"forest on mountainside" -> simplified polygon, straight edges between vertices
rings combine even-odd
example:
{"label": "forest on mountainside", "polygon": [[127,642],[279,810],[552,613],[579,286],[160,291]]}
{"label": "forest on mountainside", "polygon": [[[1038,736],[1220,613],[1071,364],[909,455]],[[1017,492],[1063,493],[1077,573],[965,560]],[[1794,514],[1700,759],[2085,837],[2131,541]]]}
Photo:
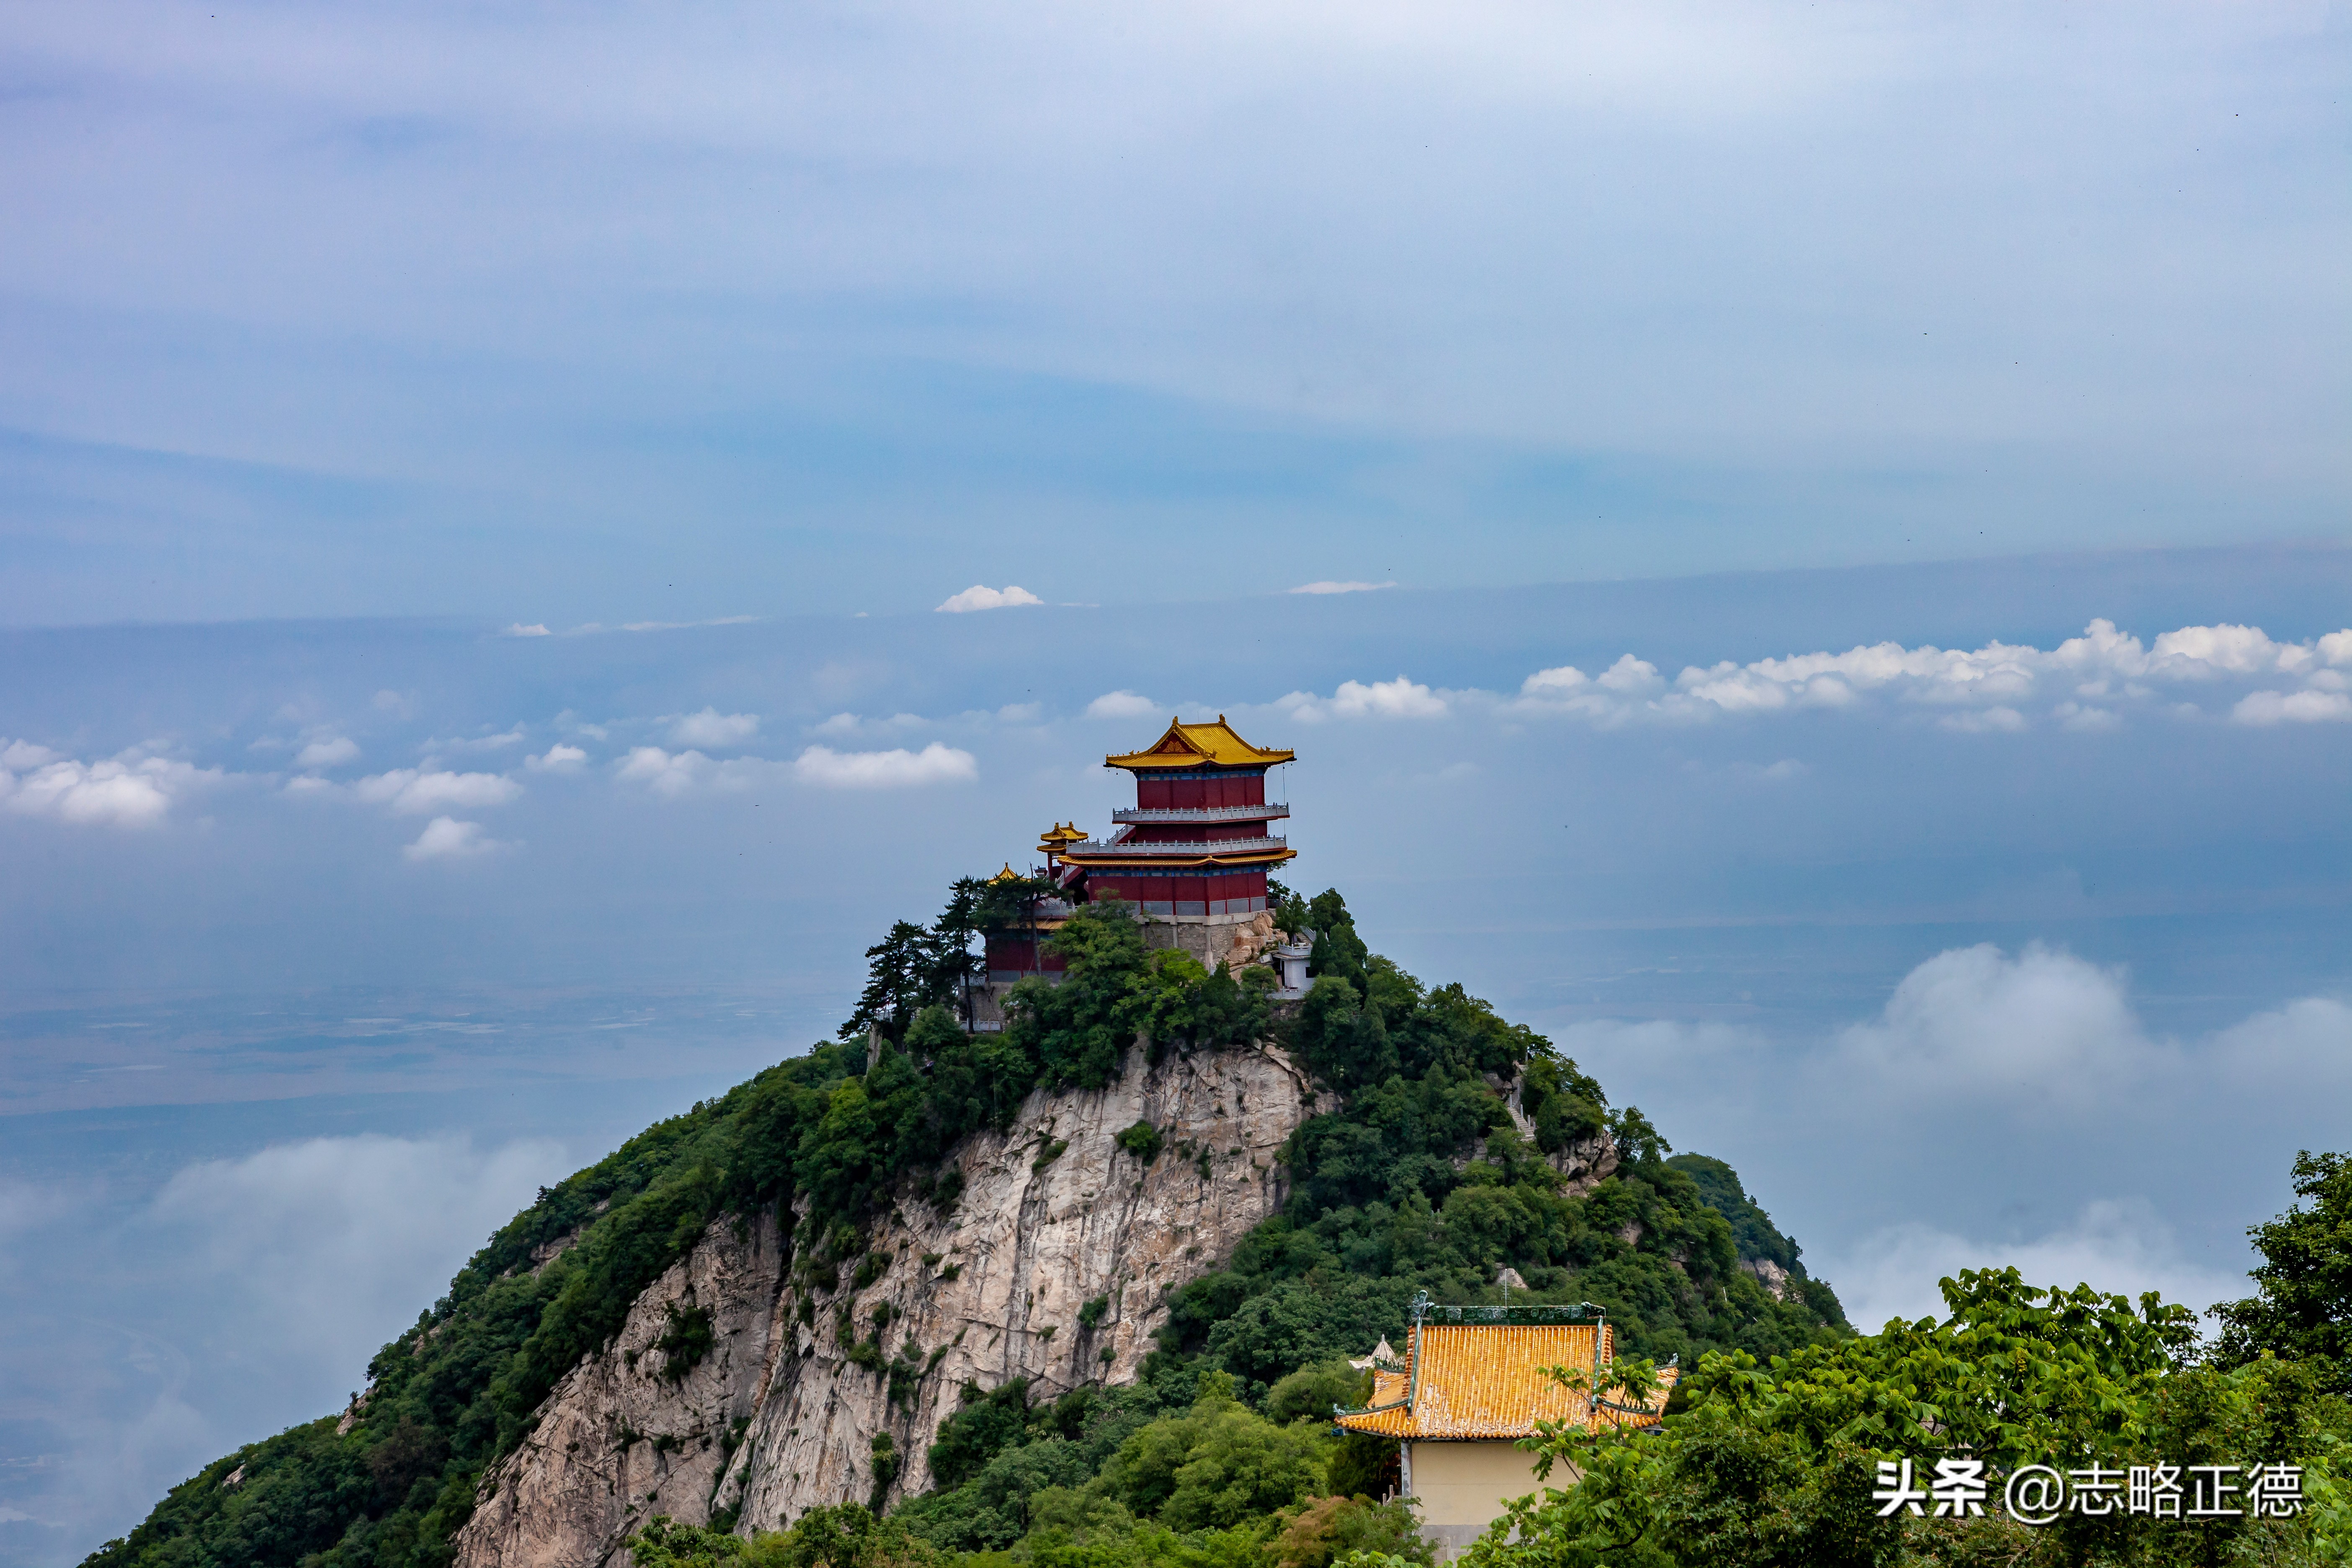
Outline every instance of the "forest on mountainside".
{"label": "forest on mountainside", "polygon": [[[1212,1050],[1259,1037],[1277,1039],[1337,1094],[1292,1142],[1292,1200],[1223,1266],[1185,1286],[1141,1384],[1006,1423],[1003,1390],[960,1414],[938,1440],[967,1457],[960,1500],[926,1500],[916,1509],[944,1545],[1001,1547],[1027,1530],[1025,1468],[1062,1479],[1126,1424],[1181,1417],[1211,1387],[1230,1389],[1234,1409],[1260,1421],[1282,1380],[1400,1333],[1416,1289],[1446,1302],[1492,1300],[1497,1269],[1514,1266],[1539,1299],[1601,1301],[1634,1351],[1662,1357],[1737,1346],[1768,1355],[1846,1331],[1825,1286],[1778,1301],[1742,1269],[1734,1229],[1636,1110],[1612,1111],[1600,1087],[1541,1040],[1454,985],[1427,987],[1365,948],[1338,893],[1286,900],[1285,919],[1316,931],[1316,988],[1295,1017],[1275,1019],[1264,980],[1144,948],[1139,925],[1118,905],[1088,905],[1054,938],[1069,968],[1062,984],[1023,983],[1002,1034],[967,1034],[949,1008],[971,967],[970,939],[1016,915],[1025,888],[962,881],[931,926],[901,922],[870,952],[873,978],[845,1034],[641,1133],[603,1161],[541,1192],[368,1367],[371,1397],[347,1434],[329,1416],[229,1454],[172,1492],[134,1531],[92,1554],[93,1565],[444,1563],[486,1470],[517,1444],[560,1373],[611,1339],[636,1296],[723,1214],[771,1210],[815,1253],[855,1256],[854,1236],[900,1194],[952,1205],[937,1177],[942,1154],[976,1128],[1003,1125],[1032,1089],[1101,1086],[1129,1051]],[[1623,1168],[1588,1197],[1565,1197],[1543,1152],[1608,1128],[1626,1151]],[[1794,1246],[1743,1211],[1746,1234],[1793,1264]],[[1516,1131],[1497,1084],[1517,1084],[1537,1136]],[[540,1267],[533,1258],[563,1237],[576,1242]]]}
{"label": "forest on mountainside", "polygon": [[[2300,1161],[2297,1189],[2315,1203],[2256,1233],[2271,1262],[2210,1346],[2180,1307],[2029,1287],[2013,1274],[1969,1274],[1945,1285],[1951,1315],[1859,1337],[1727,1164],[1684,1153],[1535,1034],[1454,985],[1426,986],[1364,945],[1337,893],[1284,902],[1287,928],[1314,930],[1316,985],[1302,1006],[1278,1016],[1263,980],[1145,949],[1138,924],[1117,906],[1087,906],[1055,936],[1067,978],[1020,984],[1002,1034],[968,1034],[952,1014],[959,936],[1005,914],[964,883],[939,923],[893,928],[845,1039],[821,1045],[646,1132],[538,1197],[369,1368],[371,1396],[346,1433],[329,1416],[229,1454],[171,1493],[138,1529],[89,1559],[108,1568],[445,1564],[487,1469],[520,1439],[559,1373],[609,1341],[635,1298],[719,1216],[771,1210],[817,1269],[845,1268],[862,1230],[896,1202],[958,1203],[940,1157],[971,1131],[1003,1126],[1031,1090],[1103,1085],[1130,1052],[1211,1051],[1271,1037],[1332,1092],[1289,1141],[1289,1199],[1220,1266],[1184,1284],[1138,1380],[1034,1398],[1025,1383],[967,1388],[929,1447],[935,1489],[877,1513],[863,1500],[819,1510],[758,1540],[656,1520],[632,1544],[641,1568],[729,1563],[987,1567],[1387,1568],[1430,1560],[1406,1506],[1388,1501],[1392,1448],[1329,1429],[1328,1410],[1365,1392],[1345,1358],[1402,1331],[1416,1290],[1440,1302],[1493,1302],[1506,1266],[1527,1283],[1516,1300],[1597,1302],[1619,1327],[1624,1393],[1675,1357],[1688,1373],[1661,1432],[1545,1441],[1584,1481],[1539,1495],[1471,1552],[1477,1568],[1853,1563],[2336,1562],[2352,1555],[2352,1489],[2335,1479],[2347,1419],[2344,1324],[2352,1263],[2352,1173],[2333,1155]],[[1963,1455],[2010,1468],[2032,1458],[2297,1465],[2309,1506],[2294,1516],[2241,1521],[2081,1519],[2037,1534],[2002,1519],[1878,1519],[1868,1504],[1879,1460]],[[1573,1191],[1548,1157],[1606,1135],[1622,1163],[1589,1191]],[[1779,1296],[1741,1263],[1787,1270]],[[672,1326],[690,1357],[696,1324]]]}

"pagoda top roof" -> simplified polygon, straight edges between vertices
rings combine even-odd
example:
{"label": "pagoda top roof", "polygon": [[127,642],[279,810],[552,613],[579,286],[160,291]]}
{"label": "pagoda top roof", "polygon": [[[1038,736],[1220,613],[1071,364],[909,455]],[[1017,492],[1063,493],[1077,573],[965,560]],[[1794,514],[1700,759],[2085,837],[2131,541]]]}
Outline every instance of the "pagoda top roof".
{"label": "pagoda top roof", "polygon": [[1041,844],[1056,845],[1083,841],[1087,836],[1085,831],[1076,827],[1074,823],[1068,824],[1057,823],[1041,835]]}
{"label": "pagoda top roof", "polygon": [[1289,750],[1271,750],[1255,747],[1236,734],[1221,713],[1213,723],[1186,723],[1173,717],[1168,729],[1157,742],[1138,752],[1106,756],[1106,766],[1132,770],[1155,772],[1171,770],[1271,766],[1294,761],[1295,752]]}

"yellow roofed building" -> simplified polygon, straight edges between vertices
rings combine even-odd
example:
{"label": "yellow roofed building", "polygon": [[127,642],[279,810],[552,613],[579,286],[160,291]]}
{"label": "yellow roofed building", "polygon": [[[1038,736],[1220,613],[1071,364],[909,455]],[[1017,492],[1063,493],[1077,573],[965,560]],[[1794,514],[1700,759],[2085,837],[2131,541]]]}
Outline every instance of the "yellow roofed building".
{"label": "yellow roofed building", "polygon": [[1126,772],[1136,780],[1137,805],[1113,811],[1114,832],[1101,839],[1064,840],[1056,851],[1063,885],[1083,887],[1088,899],[1116,897],[1131,902],[1145,918],[1170,921],[1244,921],[1267,909],[1267,875],[1295,856],[1273,825],[1289,815],[1286,803],[1267,800],[1267,771],[1294,761],[1293,751],[1255,746],[1237,734],[1221,713],[1213,723],[1172,720],[1160,739],[1139,751],[1107,755],[1104,765]]}
{"label": "yellow roofed building", "polygon": [[[1418,1500],[1421,1523],[1444,1560],[1459,1554],[1503,1513],[1509,1500],[1538,1490],[1535,1455],[1517,1446],[1545,1421],[1585,1426],[1650,1425],[1663,1409],[1667,1393],[1662,1389],[1644,1408],[1595,1399],[1546,1374],[1552,1366],[1583,1373],[1588,1386],[1603,1385],[1614,1355],[1613,1330],[1596,1308],[1433,1306],[1423,1300],[1415,1302],[1415,1319],[1402,1362],[1372,1361],[1374,1385],[1369,1406],[1336,1416],[1341,1429],[1397,1440],[1401,1493]],[[1549,1484],[1561,1487],[1570,1479],[1555,1471]],[[1675,1372],[1668,1367],[1662,1376],[1670,1389]]]}
{"label": "yellow roofed building", "polygon": [[[1117,900],[1143,923],[1146,947],[1181,949],[1207,968],[1267,963],[1276,971],[1276,1002],[1297,1001],[1306,994],[1307,945],[1285,942],[1274,919],[1272,875],[1296,856],[1277,828],[1291,814],[1286,801],[1269,797],[1269,772],[1295,761],[1294,752],[1252,744],[1220,714],[1213,721],[1187,722],[1175,716],[1157,740],[1138,751],[1106,755],[1105,765],[1135,780],[1136,804],[1111,811],[1111,830],[1096,838],[1072,822],[1055,822],[1040,835],[1035,849],[1044,865],[1031,873],[1050,888],[1030,894],[1021,920],[986,934],[984,982],[968,994],[968,1016],[976,1031],[1002,1028],[1003,996],[1025,976],[1055,983],[1066,971],[1048,940],[1078,905]],[[994,882],[1015,877],[1009,865]]]}

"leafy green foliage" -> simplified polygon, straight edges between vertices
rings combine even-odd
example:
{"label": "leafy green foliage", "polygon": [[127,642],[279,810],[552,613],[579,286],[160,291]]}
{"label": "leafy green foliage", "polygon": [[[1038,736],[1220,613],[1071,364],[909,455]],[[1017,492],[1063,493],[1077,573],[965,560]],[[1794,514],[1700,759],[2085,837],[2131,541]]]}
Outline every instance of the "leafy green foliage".
{"label": "leafy green foliage", "polygon": [[1163,1146],[1163,1136],[1159,1128],[1147,1121],[1139,1121],[1118,1132],[1115,1141],[1118,1147],[1135,1156],[1142,1163],[1148,1166],[1155,1162]]}
{"label": "leafy green foliage", "polygon": [[[940,994],[940,944],[1018,914],[1017,892],[961,884],[940,921],[886,938],[866,1016],[879,1040],[822,1045],[635,1137],[611,1156],[541,1194],[461,1269],[447,1295],[371,1363],[369,1399],[347,1436],[316,1422],[242,1450],[173,1492],[137,1530],[91,1560],[116,1568],[209,1563],[440,1568],[487,1468],[522,1439],[556,1380],[613,1341],[633,1303],[717,1221],[772,1215],[788,1233],[802,1322],[820,1322],[814,1300],[876,1266],[861,1239],[877,1209],[912,1198],[951,1211],[961,1183],[933,1164],[970,1132],[1005,1126],[1034,1088],[1105,1082],[1140,1037],[1151,1051],[1207,1049],[1277,1032],[1335,1094],[1289,1148],[1291,1205],[1248,1238],[1227,1267],[1177,1291],[1167,1332],[1140,1384],[1032,1406],[1022,1384],[973,1395],[940,1430],[929,1455],[940,1491],[907,1506],[908,1524],[941,1550],[993,1550],[1029,1541],[1035,1560],[1233,1562],[1262,1567],[1282,1510],[1304,1506],[1328,1483],[1381,1496],[1388,1457],[1320,1430],[1339,1381],[1328,1363],[1400,1330],[1415,1288],[1449,1300],[1482,1300],[1506,1261],[1549,1296],[1604,1301],[1629,1345],[1659,1353],[1734,1343],[1769,1355],[1835,1335],[1835,1313],[1773,1301],[1737,1268],[1734,1230],[1626,1110],[1616,1119],[1635,1156],[1596,1191],[1571,1194],[1547,1159],[1610,1125],[1600,1086],[1457,986],[1429,989],[1364,949],[1334,891],[1298,908],[1317,931],[1328,973],[1296,1018],[1276,1026],[1262,992],[1174,952],[1146,952],[1137,923],[1117,906],[1087,906],[1053,938],[1068,968],[1063,984],[1020,988],[1003,1035],[969,1036]],[[920,1351],[835,1322],[840,1352],[886,1379],[895,1406],[910,1398],[929,1369]],[[710,1348],[708,1315],[674,1302],[658,1340],[664,1374],[681,1378]],[[1160,1135],[1139,1122],[1121,1145],[1148,1162]],[[1499,1085],[1516,1089],[1534,1136],[1517,1130]],[[1232,1375],[1227,1394],[1199,1399],[1202,1373]],[[826,1540],[857,1535],[845,1513]],[[1213,1171],[1211,1150],[1181,1151]]]}
{"label": "leafy green foliage", "polygon": [[666,1516],[657,1516],[626,1542],[637,1568],[934,1568],[940,1561],[940,1553],[896,1521],[878,1518],[870,1509],[854,1503],[813,1510],[789,1530],[746,1540],[718,1530],[677,1524]]}
{"label": "leafy green foliage", "polygon": [[[2330,1553],[2352,1546],[2331,1500],[2346,1405],[2322,1393],[2318,1369],[2265,1359],[2233,1370],[2191,1363],[2193,1318],[2147,1295],[2137,1304],[2089,1289],[2030,1288],[2014,1270],[1984,1271],[1943,1281],[1948,1317],[1888,1324],[1880,1334],[1804,1347],[1765,1366],[1742,1352],[1710,1353],[1687,1383],[1688,1408],[1649,1435],[1549,1427],[1533,1446],[1547,1463],[1572,1463],[1580,1479],[1523,1500],[1468,1553],[1474,1568],[1574,1568],[1677,1564],[1769,1565],[1934,1563],[2164,1564],[2338,1560]],[[2307,1463],[2321,1503],[2309,1521],[2067,1514],[2040,1531],[2000,1519],[1878,1519],[1870,1497],[1879,1458],[1910,1458],[1925,1471],[1939,1455],[1983,1460],[1994,1499],[2014,1467]]]}
{"label": "leafy green foliage", "polygon": [[2223,1365],[2243,1365],[2265,1353],[2310,1363],[2331,1392],[2352,1395],[2352,1160],[2336,1153],[2315,1154],[2299,1152],[2293,1167],[2294,1192],[2311,1206],[2295,1205],[2273,1221],[2252,1227],[2249,1233],[2264,1259],[2252,1271],[2258,1295],[2212,1309],[2222,1327],[2218,1353]]}
{"label": "leafy green foliage", "polygon": [[1366,1554],[1388,1563],[1430,1568],[1434,1552],[1422,1535],[1410,1506],[1400,1500],[1376,1503],[1370,1497],[1341,1493],[1334,1487],[1331,1494],[1280,1513],[1281,1526],[1269,1548],[1276,1568],[1325,1568],[1336,1559],[1361,1561]]}
{"label": "leafy green foliage", "polygon": [[1066,965],[1058,983],[1033,975],[1016,984],[1006,997],[1006,1042],[1039,1064],[1038,1080],[1049,1088],[1101,1089],[1119,1072],[1128,1047],[1139,1037],[1149,1040],[1155,1058],[1169,1048],[1199,1049],[1242,1043],[1265,1033],[1271,1012],[1263,989],[1243,986],[1221,965],[1212,973],[1180,950],[1146,951],[1141,927],[1124,903],[1109,900],[1080,907],[1048,942]]}
{"label": "leafy green foliage", "polygon": [[[1303,1123],[1287,1151],[1293,1193],[1284,1214],[1247,1237],[1226,1267],[1177,1290],[1161,1343],[1173,1353],[1200,1354],[1257,1390],[1307,1364],[1360,1353],[1382,1335],[1399,1333],[1416,1289],[1450,1303],[1499,1300],[1494,1279],[1508,1265],[1535,1288],[1520,1300],[1593,1300],[1606,1307],[1629,1353],[1693,1360],[1708,1349],[1739,1346],[1763,1356],[1843,1335],[1845,1322],[1828,1288],[1784,1303],[1740,1269],[1734,1234],[1692,1175],[1666,1160],[1664,1142],[1634,1108],[1610,1116],[1602,1089],[1532,1031],[1507,1022],[1456,984],[1427,989],[1382,956],[1345,961],[1358,978],[1328,973],[1306,997],[1284,1041],[1318,1079],[1339,1091],[1339,1104]],[[1612,1129],[1627,1159],[1614,1176],[1575,1192],[1550,1158]],[[1309,910],[1322,942],[1354,931],[1339,893],[1326,890]],[[1515,1087],[1534,1138],[1516,1125],[1498,1084]]]}
{"label": "leafy green foliage", "polygon": [[1191,1411],[1161,1416],[1126,1438],[1089,1486],[1096,1494],[1118,1501],[1135,1518],[1158,1518],[1173,1530],[1228,1529],[1288,1506],[1321,1489],[1324,1438],[1313,1429],[1278,1426],[1240,1405],[1233,1397],[1231,1381],[1221,1376],[1210,1379]]}
{"label": "leafy green foliage", "polygon": [[1300,1420],[1328,1421],[1335,1407],[1359,1408],[1369,1399],[1371,1384],[1370,1373],[1356,1369],[1344,1359],[1335,1358],[1299,1368],[1276,1381],[1268,1393],[1265,1407],[1268,1417],[1283,1425]]}
{"label": "leafy green foliage", "polygon": [[676,1301],[665,1303],[666,1326],[663,1334],[656,1340],[655,1348],[664,1353],[663,1378],[674,1383],[682,1381],[707,1355],[713,1343],[712,1314],[706,1307],[691,1306],[681,1309]]}

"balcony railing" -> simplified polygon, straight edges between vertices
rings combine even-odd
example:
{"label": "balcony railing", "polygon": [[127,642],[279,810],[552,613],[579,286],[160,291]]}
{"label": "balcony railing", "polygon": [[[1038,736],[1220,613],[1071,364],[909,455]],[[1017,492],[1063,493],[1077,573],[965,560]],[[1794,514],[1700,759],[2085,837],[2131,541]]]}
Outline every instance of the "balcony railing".
{"label": "balcony railing", "polygon": [[1217,823],[1287,817],[1290,810],[1286,805],[1268,803],[1257,805],[1172,808],[1122,808],[1112,811],[1111,818],[1115,823],[1139,825],[1185,823]]}
{"label": "balcony railing", "polygon": [[1123,839],[1108,841],[1084,840],[1068,845],[1063,852],[1066,858],[1072,855],[1117,855],[1124,857],[1172,857],[1198,858],[1207,856],[1242,852],[1260,852],[1286,848],[1286,842],[1279,837],[1260,837],[1248,838],[1198,840],[1172,842],[1138,842]]}

